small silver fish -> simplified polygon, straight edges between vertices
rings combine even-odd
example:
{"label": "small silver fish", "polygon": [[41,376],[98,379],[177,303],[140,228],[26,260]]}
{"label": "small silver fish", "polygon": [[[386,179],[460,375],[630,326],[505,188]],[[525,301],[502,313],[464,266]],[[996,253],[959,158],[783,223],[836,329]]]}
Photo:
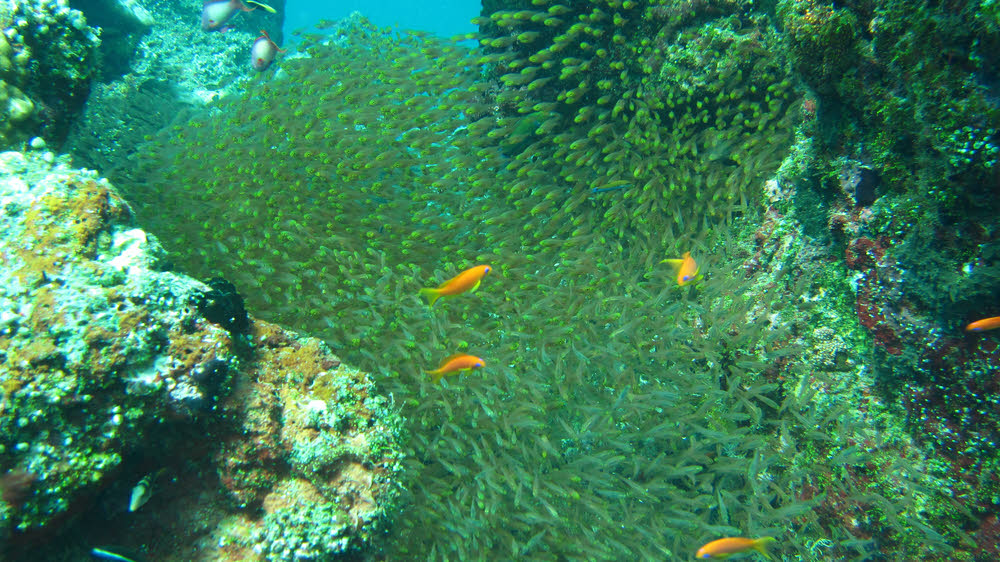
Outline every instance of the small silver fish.
{"label": "small silver fish", "polygon": [[91,551],[91,557],[97,560],[101,560],[115,562],[145,562],[145,558],[139,554],[130,552],[119,547],[108,547],[102,546],[100,547],[94,547]]}

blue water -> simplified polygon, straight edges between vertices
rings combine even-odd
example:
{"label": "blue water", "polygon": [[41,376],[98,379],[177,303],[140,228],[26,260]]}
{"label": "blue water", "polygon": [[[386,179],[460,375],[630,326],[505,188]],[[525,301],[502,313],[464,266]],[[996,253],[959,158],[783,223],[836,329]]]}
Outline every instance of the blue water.
{"label": "blue water", "polygon": [[415,2],[411,0],[352,0],[332,2],[328,0],[287,0],[284,28],[287,38],[292,30],[310,28],[320,19],[338,20],[356,10],[379,26],[398,26],[403,29],[427,31],[447,37],[471,32],[477,30],[469,21],[480,14],[481,6],[479,0],[439,0],[435,2]]}

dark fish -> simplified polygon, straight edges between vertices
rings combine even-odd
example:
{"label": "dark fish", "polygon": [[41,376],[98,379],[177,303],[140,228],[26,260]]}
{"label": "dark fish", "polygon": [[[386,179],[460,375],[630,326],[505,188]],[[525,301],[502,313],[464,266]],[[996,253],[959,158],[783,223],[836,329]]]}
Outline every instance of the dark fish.
{"label": "dark fish", "polygon": [[854,198],[857,206],[867,206],[873,204],[877,197],[876,191],[880,184],[881,180],[877,172],[869,168],[861,168],[859,175],[859,180],[855,186]]}

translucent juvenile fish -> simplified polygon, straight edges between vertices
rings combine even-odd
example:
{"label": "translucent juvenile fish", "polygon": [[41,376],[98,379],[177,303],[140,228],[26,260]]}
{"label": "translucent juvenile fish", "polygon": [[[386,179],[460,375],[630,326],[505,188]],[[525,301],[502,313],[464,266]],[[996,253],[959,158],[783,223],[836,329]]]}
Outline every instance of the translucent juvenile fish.
{"label": "translucent juvenile fish", "polygon": [[420,295],[428,299],[428,304],[433,306],[440,297],[452,297],[470,291],[474,292],[478,288],[483,277],[492,270],[489,265],[479,265],[466,270],[435,288],[425,288],[420,290]]}
{"label": "translucent juvenile fish", "polygon": [[466,354],[458,353],[460,354],[454,354],[442,360],[437,369],[425,372],[432,376],[432,382],[437,383],[444,376],[456,375],[462,372],[484,367],[485,363],[481,358]]}
{"label": "translucent juvenile fish", "polygon": [[753,550],[763,555],[766,559],[771,560],[771,558],[767,551],[767,546],[776,540],[772,537],[762,537],[757,539],[753,539],[738,537],[727,537],[710,542],[699,548],[696,554],[696,558],[701,559],[715,558],[720,559],[728,558],[732,554],[747,552]]}
{"label": "translucent juvenile fish", "polygon": [[701,280],[703,276],[699,274],[699,267],[693,258],[691,257],[690,252],[685,252],[681,259],[666,259],[661,261],[661,263],[667,263],[673,268],[677,276],[676,278],[679,286],[684,286]]}

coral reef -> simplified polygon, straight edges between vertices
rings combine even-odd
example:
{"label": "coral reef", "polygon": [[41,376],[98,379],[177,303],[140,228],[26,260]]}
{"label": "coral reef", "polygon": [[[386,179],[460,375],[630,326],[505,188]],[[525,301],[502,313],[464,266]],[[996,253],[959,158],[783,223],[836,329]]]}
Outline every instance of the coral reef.
{"label": "coral reef", "polygon": [[[759,44],[771,30],[741,35],[731,19],[714,28],[689,15],[650,10],[650,20],[692,33],[691,49],[721,49],[719,66],[697,74],[697,54],[671,42],[671,63],[690,89],[648,71],[645,87],[675,91],[674,120],[658,124],[650,109],[644,132],[679,136],[656,151],[692,144],[680,158],[695,168],[722,161],[742,174],[731,187],[687,177],[678,216],[639,205],[634,215],[611,214],[603,196],[632,187],[589,183],[601,147],[569,147],[602,122],[586,111],[590,90],[567,103],[554,91],[550,102],[574,107],[554,128],[518,114],[517,92],[546,91],[499,78],[482,81],[474,61],[491,70],[520,61],[508,49],[540,40],[526,27],[539,10],[522,15],[508,10],[496,17],[518,29],[485,55],[417,34],[395,34],[355,19],[331,34],[308,34],[300,55],[286,59],[277,79],[247,85],[244,96],[223,98],[201,113],[158,134],[117,177],[143,223],[160,236],[180,267],[200,275],[231,278],[259,314],[322,338],[349,362],[372,372],[400,405],[409,430],[405,467],[407,514],[396,519],[385,547],[388,558],[473,559],[609,559],[683,556],[718,534],[779,534],[782,554],[803,559],[878,556],[927,559],[950,557],[963,531],[948,520],[943,489],[901,427],[900,415],[875,396],[875,379],[859,356],[868,348],[864,331],[853,321],[855,300],[842,263],[809,237],[797,201],[820,158],[811,138],[792,143],[791,121],[818,116],[792,110],[790,88],[774,75],[780,67]],[[713,154],[702,136],[713,120],[678,128],[678,116],[702,115],[692,92],[731,63],[734,85],[760,104],[771,85],[776,105],[755,116],[737,97],[710,102],[744,114],[735,135],[763,152],[728,144]],[[494,266],[477,292],[428,308],[417,292],[478,262]],[[316,542],[291,512],[293,504],[312,514],[312,486],[287,485],[305,499],[274,498],[275,520],[290,523],[289,536],[258,535],[274,547],[295,550]],[[423,371],[457,350],[484,357],[487,367],[434,385]],[[695,253],[707,279],[678,288],[660,259]],[[687,209],[729,189],[747,204],[721,212]],[[789,122],[774,146],[757,146],[773,120]],[[749,202],[765,195],[764,171],[778,172],[766,191],[773,204],[762,210]],[[619,92],[630,124],[644,108]],[[649,152],[622,146],[625,161],[645,162]],[[607,21],[590,5],[586,21],[614,26],[612,10]],[[755,62],[742,71],[763,81],[741,79],[736,57]],[[305,448],[295,450],[291,463],[318,458]],[[244,482],[268,482],[267,472],[249,473]],[[602,42],[610,32],[580,31]],[[719,3],[716,8],[731,17],[736,6]],[[564,149],[560,162],[544,154]]]}
{"label": "coral reef", "polygon": [[835,95],[841,87],[840,81],[847,71],[856,65],[861,53],[858,37],[861,33],[857,17],[850,9],[838,7],[831,3],[809,0],[783,0],[778,3],[777,13],[784,32],[783,36],[794,58],[795,67],[800,78],[818,93]]}
{"label": "coral reef", "polygon": [[[304,542],[296,548],[317,559],[368,547],[398,495],[399,424],[390,402],[376,393],[366,373],[345,367],[323,344],[247,317],[238,298],[220,280],[208,285],[162,269],[164,255],[157,241],[132,225],[132,212],[111,185],[91,172],[76,170],[48,152],[0,153],[1,287],[0,299],[0,467],[3,490],[0,519],[5,558],[77,559],[116,526],[159,532],[169,527],[172,539],[146,543],[145,549],[157,559],[192,559],[183,544],[206,530],[190,524],[192,509],[216,524],[217,544],[250,560],[256,551],[271,560],[303,559],[291,550],[282,497],[308,486],[311,515],[295,514],[303,530],[338,526],[338,541]],[[154,484],[172,493],[154,498],[144,512],[157,511],[159,530],[141,524],[142,512],[127,514],[129,488],[147,473],[163,473]],[[78,549],[41,551],[40,539],[60,532],[80,539]],[[194,494],[201,496],[201,507],[188,505]]]}
{"label": "coral reef", "polygon": [[[93,174],[72,171],[45,153],[5,154],[4,243],[0,424],[0,519],[14,557],[52,531],[79,539],[101,523],[161,558],[191,559],[197,549],[233,559],[320,559],[362,552],[382,537],[380,556],[393,559],[639,559],[687,556],[702,541],[728,534],[777,536],[780,555],[790,559],[978,560],[996,554],[1000,347],[993,333],[964,334],[965,323],[1000,313],[998,245],[1000,8],[994,0],[936,3],[791,0],[759,4],[739,0],[550,2],[485,2],[475,50],[418,34],[375,28],[359,16],[310,34],[269,73],[237,85],[241,33],[203,34],[194,25],[157,22],[122,79],[99,89],[70,144],[78,157],[112,175],[131,205]],[[46,64],[70,94],[91,75],[30,44],[52,30],[13,19],[0,52],[11,138],[27,140],[44,115],[25,78],[25,64]],[[429,308],[416,293],[478,262],[494,266],[478,291]],[[152,498],[140,517],[123,513],[129,486],[165,465],[170,493]],[[59,28],[61,44],[90,56],[94,41],[76,13],[57,2],[22,4],[82,23]],[[457,350],[483,357],[487,367],[436,384],[423,372]],[[694,254],[706,279],[679,288],[660,260]],[[208,285],[166,272],[159,239],[176,267],[210,281]],[[302,331],[301,337],[245,314],[239,294],[255,314]],[[155,238],[128,224],[131,209]],[[97,513],[93,523],[72,521],[79,513]]]}
{"label": "coral reef", "polygon": [[[909,432],[938,459],[928,468],[961,504],[935,506],[941,521],[957,521],[963,529],[989,528],[988,515],[995,511],[997,492],[996,470],[1000,457],[992,444],[1000,427],[1000,409],[992,398],[997,382],[992,374],[1000,365],[995,336],[963,334],[962,327],[974,320],[1000,314],[994,304],[1000,296],[1000,244],[996,219],[1000,204],[995,196],[1000,183],[996,162],[1000,109],[997,105],[997,46],[1000,30],[992,2],[961,2],[945,5],[915,5],[906,2],[838,3],[791,1],[779,4],[797,66],[819,98],[816,120],[811,126],[814,143],[811,163],[798,175],[797,217],[810,226],[810,233],[829,242],[853,273],[856,317],[872,338],[873,352],[864,358],[877,382],[877,392],[886,402],[901,404]],[[860,56],[824,87],[818,84],[824,67],[843,53],[848,44]],[[853,196],[863,169],[871,170],[879,179],[870,207],[858,207]],[[965,554],[989,551],[982,534],[960,539]]]}
{"label": "coral reef", "polygon": [[[149,31],[151,27],[157,23],[155,13],[162,15],[163,3],[149,2],[141,0],[74,0],[73,7],[83,13],[90,25],[100,31],[101,43],[99,50],[100,60],[100,80],[105,81],[116,78],[128,71],[131,60],[134,56],[141,37]],[[149,9],[143,4],[149,4]]]}
{"label": "coral reef", "polygon": [[26,141],[31,137],[40,136],[55,144],[62,142],[72,121],[80,111],[86,99],[97,65],[95,57],[100,42],[97,31],[88,26],[82,13],[70,8],[66,0],[34,0],[5,4],[0,10],[0,25],[3,35],[0,42],[0,148],[10,148]]}
{"label": "coral reef", "polygon": [[152,419],[144,417],[147,411],[156,416],[190,418],[210,407],[214,396],[205,389],[224,386],[234,360],[225,331],[198,321],[196,310],[184,308],[202,285],[169,273],[150,273],[160,248],[141,231],[127,227],[131,213],[119,196],[93,175],[72,171],[63,164],[48,166],[52,154],[4,153],[3,274],[3,436],[4,465],[37,475],[32,500],[19,509],[7,505],[3,530],[41,528],[69,509],[73,499],[94,491],[95,487],[118,467],[124,452],[122,444],[139,442],[147,438]]}

